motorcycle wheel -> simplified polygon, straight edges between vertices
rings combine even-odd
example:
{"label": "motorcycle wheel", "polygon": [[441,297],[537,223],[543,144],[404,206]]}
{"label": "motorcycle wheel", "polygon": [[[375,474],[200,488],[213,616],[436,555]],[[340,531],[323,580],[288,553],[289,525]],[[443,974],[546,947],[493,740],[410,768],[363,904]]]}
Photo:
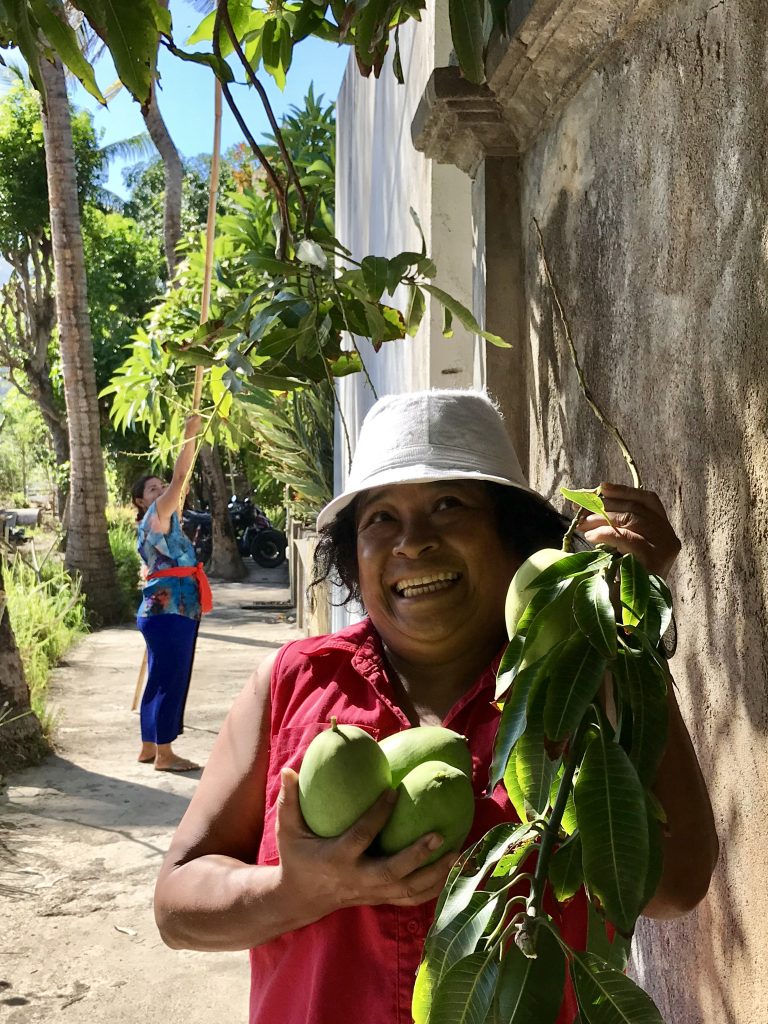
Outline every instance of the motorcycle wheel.
{"label": "motorcycle wheel", "polygon": [[251,556],[258,565],[265,568],[274,568],[282,564],[286,558],[287,538],[282,531],[271,529],[261,530],[255,537],[251,545]]}

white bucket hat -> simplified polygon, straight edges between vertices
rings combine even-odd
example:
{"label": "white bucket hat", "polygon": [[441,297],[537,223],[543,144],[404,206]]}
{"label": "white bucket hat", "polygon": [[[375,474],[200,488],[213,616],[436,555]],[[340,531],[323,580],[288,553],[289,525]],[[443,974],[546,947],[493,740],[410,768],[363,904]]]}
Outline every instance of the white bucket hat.
{"label": "white bucket hat", "polygon": [[383,397],[373,405],[363,422],[345,489],[322,509],[317,520],[318,529],[325,527],[362,492],[380,486],[454,479],[488,481],[517,488],[541,498],[527,483],[500,413],[487,393],[475,390],[445,389],[414,392]]}

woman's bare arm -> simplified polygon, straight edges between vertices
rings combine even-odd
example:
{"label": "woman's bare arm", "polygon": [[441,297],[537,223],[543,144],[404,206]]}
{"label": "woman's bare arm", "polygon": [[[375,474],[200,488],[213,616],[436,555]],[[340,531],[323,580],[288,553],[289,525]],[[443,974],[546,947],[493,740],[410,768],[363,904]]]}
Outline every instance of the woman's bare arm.
{"label": "woman's bare arm", "polygon": [[183,487],[193,463],[195,448],[195,443],[202,421],[200,415],[194,414],[187,418],[185,424],[184,439],[180,453],[176,460],[171,481],[155,503],[156,514],[152,523],[152,529],[165,534],[170,528],[170,520],[173,513],[178,507],[180,503]]}
{"label": "woman's bare arm", "polygon": [[392,802],[387,792],[349,831],[335,839],[320,839],[308,830],[300,813],[296,773],[284,770],[278,809],[278,866],[254,865],[264,825],[265,795],[269,750],[269,684],[274,657],[266,660],[237,698],[216,741],[200,784],[174,836],[155,888],[155,916],[162,938],[171,947],[212,951],[247,949],[310,923],[343,906],[392,903],[409,907],[437,897],[456,855],[450,853],[428,867],[420,867],[437,844],[432,832],[392,858],[373,858],[364,853],[391,813]]}

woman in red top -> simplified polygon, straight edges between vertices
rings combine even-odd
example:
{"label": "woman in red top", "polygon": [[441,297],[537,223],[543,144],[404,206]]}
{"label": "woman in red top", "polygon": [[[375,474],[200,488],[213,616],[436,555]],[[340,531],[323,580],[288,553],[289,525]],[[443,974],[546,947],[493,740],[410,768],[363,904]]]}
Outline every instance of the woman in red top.
{"label": "woman in red top", "polygon": [[[415,970],[438,895],[456,855],[454,851],[423,867],[443,838],[431,833],[392,857],[371,858],[365,852],[391,812],[393,792],[383,795],[342,837],[320,840],[305,827],[298,805],[296,770],[309,743],[334,714],[340,722],[365,727],[378,739],[414,725],[443,724],[467,735],[473,756],[477,814],[469,843],[499,821],[515,818],[502,787],[484,793],[499,713],[492,702],[494,674],[505,643],[504,604],[509,581],[522,560],[537,547],[559,545],[564,520],[527,486],[498,412],[484,393],[434,390],[380,399],[365,419],[346,490],[320,513],[316,579],[337,578],[363,606],[368,617],[338,634],[290,643],[258,668],[229,713],[196,793],[175,835],[157,884],[155,908],[160,933],[170,946],[212,951],[251,949],[252,982],[250,1024],[408,1024]],[[672,695],[669,740],[655,788],[668,817],[664,877],[644,913],[665,918],[686,912],[705,895],[717,853],[711,807],[690,741]],[[652,493],[606,484],[603,495],[619,534],[591,515],[582,524],[585,540],[633,552],[651,572],[666,574],[680,547],[659,500]],[[586,917],[584,900],[576,898],[566,908],[559,923],[571,946],[584,948]],[[572,1024],[577,1008],[567,993],[557,1024]]]}

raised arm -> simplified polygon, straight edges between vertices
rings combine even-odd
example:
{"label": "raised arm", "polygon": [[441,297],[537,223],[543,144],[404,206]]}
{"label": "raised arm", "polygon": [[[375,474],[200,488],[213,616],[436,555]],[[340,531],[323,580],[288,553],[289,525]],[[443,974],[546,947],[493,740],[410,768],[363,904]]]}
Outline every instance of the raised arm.
{"label": "raised arm", "polygon": [[[643,912],[645,916],[656,918],[672,918],[688,912],[706,895],[717,860],[719,848],[710,799],[692,743],[679,709],[671,675],[668,679],[669,725],[667,744],[653,788],[667,815],[664,840],[664,866],[662,878],[655,894]],[[601,485],[605,508],[610,513],[615,529],[611,530],[599,516],[589,515],[581,522],[581,530],[589,543],[610,545],[621,551],[633,553],[649,572],[666,576],[680,550],[680,545],[659,498],[652,492],[607,483]]]}
{"label": "raised arm", "polygon": [[320,839],[308,830],[300,813],[296,773],[284,770],[277,817],[279,865],[254,865],[264,825],[266,783],[269,753],[270,679],[274,657],[267,659],[238,696],[218,736],[199,785],[173,839],[155,888],[155,917],[163,940],[172,947],[210,951],[247,949],[308,924],[343,906],[386,903],[413,906],[438,896],[456,854],[449,854],[425,868],[419,867],[435,847],[433,833],[391,858],[373,858],[364,853],[392,810],[386,793],[350,830],[336,839]]}
{"label": "raised arm", "polygon": [[170,520],[173,513],[179,506],[183,487],[193,463],[196,438],[200,431],[202,421],[200,415],[192,414],[185,422],[184,439],[180,453],[175,462],[172,478],[169,484],[157,500],[155,505],[156,511],[155,520],[152,524],[153,528],[165,534],[170,529]]}

